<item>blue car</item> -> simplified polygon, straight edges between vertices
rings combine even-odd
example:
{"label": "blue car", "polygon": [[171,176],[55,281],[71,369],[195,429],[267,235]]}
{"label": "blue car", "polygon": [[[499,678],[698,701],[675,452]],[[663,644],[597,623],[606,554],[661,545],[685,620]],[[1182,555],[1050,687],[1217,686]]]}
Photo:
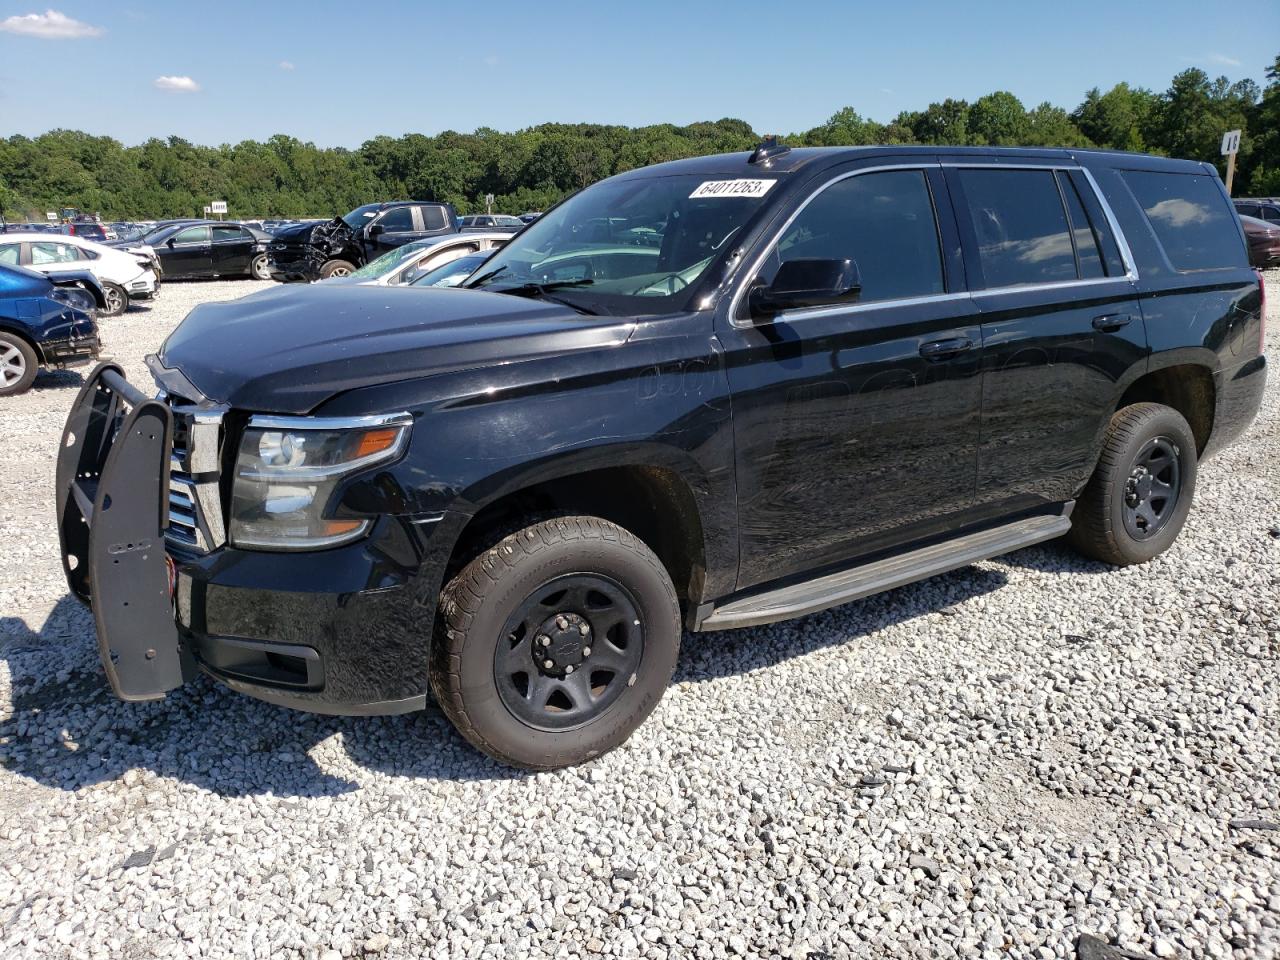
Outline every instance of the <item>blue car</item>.
{"label": "blue car", "polygon": [[22,393],[30,387],[40,368],[62,368],[90,362],[98,357],[100,350],[98,327],[93,312],[95,305],[92,295],[79,287],[59,287],[43,275],[21,267],[0,266],[0,397]]}

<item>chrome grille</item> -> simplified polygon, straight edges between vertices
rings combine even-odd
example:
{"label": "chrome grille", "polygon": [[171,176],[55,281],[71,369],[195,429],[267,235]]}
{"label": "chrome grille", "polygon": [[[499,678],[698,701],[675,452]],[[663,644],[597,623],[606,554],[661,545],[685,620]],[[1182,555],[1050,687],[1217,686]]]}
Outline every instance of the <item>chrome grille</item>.
{"label": "chrome grille", "polygon": [[188,551],[207,553],[223,545],[225,538],[219,483],[223,409],[189,404],[176,397],[162,394],[173,415],[173,438],[168,499],[168,523],[165,534],[167,541]]}

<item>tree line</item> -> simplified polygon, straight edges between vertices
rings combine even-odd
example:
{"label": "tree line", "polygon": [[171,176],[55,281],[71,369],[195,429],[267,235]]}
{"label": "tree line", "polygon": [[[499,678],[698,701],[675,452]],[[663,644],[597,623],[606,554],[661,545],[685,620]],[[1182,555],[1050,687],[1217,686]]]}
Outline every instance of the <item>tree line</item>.
{"label": "tree line", "polygon": [[[544,210],[563,196],[611,174],[662,161],[752,148],[761,138],[744,120],[724,119],[712,122],[644,126],[548,123],[509,133],[481,127],[474,132],[375,137],[356,149],[322,148],[286,135],[212,147],[173,137],[127,146],[110,137],[59,129],[32,138],[16,135],[0,140],[0,212],[8,219],[43,219],[45,211],[69,207],[98,212],[113,220],[199,215],[211,199],[226,199],[233,218],[329,216],[378,199],[403,198],[450,201],[463,213],[484,209],[485,194],[495,195],[495,211]],[[1046,102],[1029,109],[1010,91],[997,91],[971,102],[950,98],[882,123],[861,116],[852,106],[841,109],[820,126],[783,138],[792,145],[904,144],[1096,147],[1140,151],[1208,161],[1226,169],[1218,147],[1226,129],[1243,130],[1235,183],[1237,195],[1280,195],[1280,57],[1267,69],[1265,89],[1250,80],[1212,79],[1201,69],[1184,70],[1163,93],[1121,83],[1104,92],[1095,88],[1070,112]]]}

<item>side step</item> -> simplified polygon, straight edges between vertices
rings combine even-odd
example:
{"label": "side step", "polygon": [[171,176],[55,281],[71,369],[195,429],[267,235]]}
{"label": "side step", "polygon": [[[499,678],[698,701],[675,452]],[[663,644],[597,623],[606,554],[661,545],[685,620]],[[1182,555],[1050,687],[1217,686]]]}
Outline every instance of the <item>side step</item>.
{"label": "side step", "polygon": [[1070,529],[1070,504],[1062,515],[1041,515],[983,530],[810,580],[736,600],[717,607],[696,628],[703,631],[753,626],[780,621],[820,611],[969,565],[976,562],[1062,536]]}

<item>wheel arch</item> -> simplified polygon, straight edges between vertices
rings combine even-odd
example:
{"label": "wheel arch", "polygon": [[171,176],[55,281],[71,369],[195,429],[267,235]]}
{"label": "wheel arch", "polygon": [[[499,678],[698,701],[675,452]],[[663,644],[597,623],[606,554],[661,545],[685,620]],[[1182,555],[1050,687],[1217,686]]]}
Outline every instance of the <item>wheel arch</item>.
{"label": "wheel arch", "polygon": [[32,348],[40,365],[46,365],[47,359],[40,343],[32,337],[29,331],[19,326],[10,324],[0,319],[0,333],[5,333],[23,341]]}
{"label": "wheel arch", "polygon": [[1144,402],[1159,403],[1177,410],[1187,421],[1196,440],[1197,454],[1203,453],[1210,441],[1215,419],[1217,393],[1212,368],[1197,358],[1170,358],[1159,366],[1154,366],[1127,386],[1116,405],[1116,411],[1135,403]]}
{"label": "wheel arch", "polygon": [[469,492],[466,498],[475,509],[456,538],[445,573],[445,582],[472,559],[518,527],[552,516],[580,514],[601,517],[629,530],[654,551],[670,575],[685,614],[698,607],[708,591],[707,576],[709,547],[719,532],[706,526],[718,522],[706,508],[709,490],[680,458],[601,457],[595,450],[590,458],[570,457],[488,481]]}

